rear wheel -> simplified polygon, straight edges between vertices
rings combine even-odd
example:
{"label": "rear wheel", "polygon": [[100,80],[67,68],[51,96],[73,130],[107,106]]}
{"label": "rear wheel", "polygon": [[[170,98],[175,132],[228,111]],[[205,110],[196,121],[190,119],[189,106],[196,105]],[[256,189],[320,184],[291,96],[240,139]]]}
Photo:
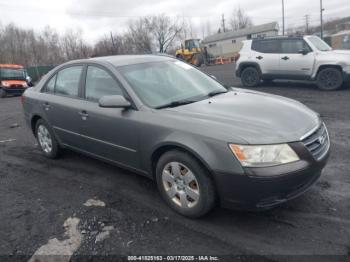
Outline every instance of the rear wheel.
{"label": "rear wheel", "polygon": [[1,89],[0,90],[0,98],[5,98],[7,94],[5,90]]}
{"label": "rear wheel", "polygon": [[39,119],[36,124],[35,133],[39,146],[44,155],[49,158],[53,159],[57,158],[60,154],[61,150],[52,130],[49,126],[44,120],[40,119]]}
{"label": "rear wheel", "polygon": [[188,154],[180,151],[174,150],[175,151],[170,151],[161,156],[157,164],[156,171],[156,177],[158,188],[163,198],[172,209],[185,216],[190,217],[198,217],[202,216],[208,212],[213,208],[215,201],[215,194],[214,185],[207,170],[195,158]]}
{"label": "rear wheel", "polygon": [[330,68],[325,68],[320,71],[317,76],[317,84],[320,89],[330,91],[339,89],[343,84],[343,76],[341,72],[341,71],[336,68],[328,67]]}
{"label": "rear wheel", "polygon": [[257,86],[260,82],[260,75],[258,71],[255,67],[248,67],[244,69],[241,74],[241,81],[244,87],[253,87]]}
{"label": "rear wheel", "polygon": [[202,54],[198,53],[196,54],[194,54],[192,60],[192,62],[191,63],[196,66],[199,67],[204,63],[204,58]]}

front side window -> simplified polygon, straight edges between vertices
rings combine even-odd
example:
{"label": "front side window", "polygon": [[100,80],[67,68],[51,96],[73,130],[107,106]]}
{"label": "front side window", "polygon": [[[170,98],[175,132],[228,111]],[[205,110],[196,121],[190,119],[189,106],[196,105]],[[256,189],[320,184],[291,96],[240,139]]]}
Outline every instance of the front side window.
{"label": "front side window", "polygon": [[59,94],[72,97],[77,97],[79,92],[79,86],[82,70],[83,72],[83,66],[73,66],[62,70],[58,72],[56,81],[55,90],[55,94]]}
{"label": "front side window", "polygon": [[214,92],[223,92],[227,91],[222,85],[210,77],[189,65],[180,61],[163,61],[161,62],[154,62],[132,65],[124,66],[118,68],[133,90],[145,104],[153,108],[158,108],[170,103],[186,100],[199,100],[207,98],[209,93]]}
{"label": "front side window", "polygon": [[53,77],[52,77],[46,85],[45,92],[52,93],[54,93],[56,80],[57,76],[57,74]]}
{"label": "front side window", "polygon": [[289,40],[282,40],[281,45],[281,49],[282,53],[296,54],[300,52],[301,50],[306,49],[310,51],[309,47],[308,46],[304,40],[300,39],[293,39]]}
{"label": "front side window", "polygon": [[122,90],[119,85],[112,77],[109,73],[102,69],[98,67],[93,66],[89,66],[87,72],[85,88],[85,97],[87,100],[96,102],[104,96],[117,95],[123,95]]}

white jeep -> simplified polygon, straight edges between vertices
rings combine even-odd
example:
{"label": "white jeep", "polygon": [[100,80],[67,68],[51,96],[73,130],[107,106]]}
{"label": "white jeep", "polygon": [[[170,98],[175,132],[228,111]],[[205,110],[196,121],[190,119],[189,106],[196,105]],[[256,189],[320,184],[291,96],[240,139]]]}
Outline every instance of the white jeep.
{"label": "white jeep", "polygon": [[242,84],[247,87],[253,87],[258,85],[262,80],[268,82],[276,79],[299,80],[306,80],[315,81],[320,89],[325,90],[334,90],[338,89],[346,82],[350,82],[350,50],[334,50],[322,40],[316,36],[303,36],[298,37],[286,37],[260,38],[244,41],[243,46],[240,52],[240,56],[236,64],[236,76],[241,78]]}

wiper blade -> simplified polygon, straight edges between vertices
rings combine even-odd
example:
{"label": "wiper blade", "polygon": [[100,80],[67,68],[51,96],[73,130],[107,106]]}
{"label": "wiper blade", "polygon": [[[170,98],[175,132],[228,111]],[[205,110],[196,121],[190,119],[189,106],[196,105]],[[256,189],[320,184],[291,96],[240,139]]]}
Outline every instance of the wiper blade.
{"label": "wiper blade", "polygon": [[217,91],[213,91],[207,94],[209,95],[206,96],[211,97],[212,97],[222,94],[229,92],[226,90],[215,90]]}
{"label": "wiper blade", "polygon": [[159,109],[175,107],[188,104],[193,103],[198,101],[196,100],[189,100],[185,99],[183,100],[173,101],[169,103],[156,107],[155,109]]}

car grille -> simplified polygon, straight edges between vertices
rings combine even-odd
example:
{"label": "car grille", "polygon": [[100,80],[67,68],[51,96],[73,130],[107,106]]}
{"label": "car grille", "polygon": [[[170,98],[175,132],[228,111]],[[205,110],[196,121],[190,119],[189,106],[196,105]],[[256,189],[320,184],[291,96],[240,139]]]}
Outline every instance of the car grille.
{"label": "car grille", "polygon": [[320,160],[321,159],[325,156],[328,151],[330,146],[330,142],[328,132],[326,127],[324,123],[318,128],[318,129],[308,136],[302,140],[303,143],[306,147],[309,150],[316,160]]}

